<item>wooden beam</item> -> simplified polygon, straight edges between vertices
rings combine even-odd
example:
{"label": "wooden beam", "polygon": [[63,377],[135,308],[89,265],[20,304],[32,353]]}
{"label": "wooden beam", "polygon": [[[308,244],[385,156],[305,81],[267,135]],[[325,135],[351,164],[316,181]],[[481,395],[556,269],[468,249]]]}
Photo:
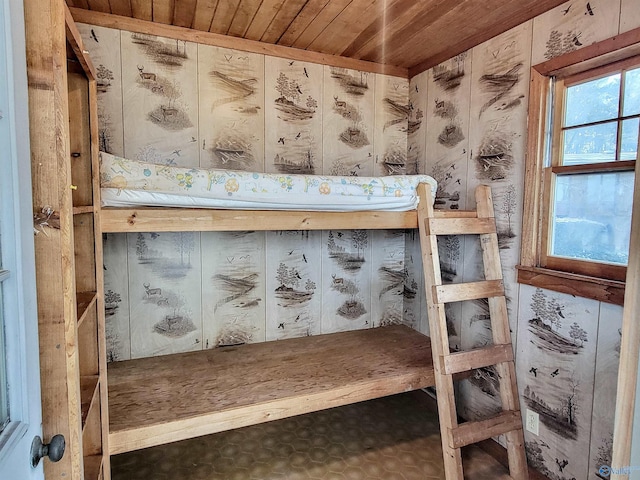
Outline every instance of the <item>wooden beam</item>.
{"label": "wooden beam", "polygon": [[218,231],[269,230],[317,230],[340,229],[394,229],[417,228],[417,218],[416,211],[396,212],[365,211],[361,212],[319,212],[297,211],[254,211],[201,209],[139,208],[102,208],[101,213],[102,232]]}
{"label": "wooden beam", "polygon": [[625,283],[612,280],[608,280],[538,267],[530,267],[522,265],[517,265],[517,282],[569,294],[575,296],[594,299],[603,302],[618,305],[623,305],[625,292]]}
{"label": "wooden beam", "polygon": [[581,70],[586,70],[592,68],[589,62],[597,59],[599,65],[603,65],[602,58],[608,58],[611,62],[621,60],[640,53],[640,27],[602,41],[593,44],[554,58],[533,67],[538,73],[545,76],[558,75],[566,76],[578,72],[572,71],[569,73],[565,70],[582,63]]}
{"label": "wooden beam", "polygon": [[[635,180],[629,256],[626,281],[627,290],[625,295],[622,325],[622,333],[616,401],[616,408],[613,443],[612,464],[613,469],[622,469],[627,466],[631,465],[631,449],[634,421],[634,414],[635,402],[639,400],[635,397],[637,385],[640,342],[640,282],[640,166],[637,162],[635,170]],[[610,478],[617,480],[627,479],[628,475],[614,474]]]}
{"label": "wooden beam", "polygon": [[198,31],[176,26],[160,24],[137,19],[75,8],[70,8],[71,12],[76,22],[146,34],[162,36],[181,40],[239,50],[295,60],[358,70],[368,72],[384,74],[398,77],[407,78],[408,69],[391,65],[385,65],[333,55],[325,54],[265,43],[207,32]]}
{"label": "wooden beam", "polygon": [[71,46],[76,56],[89,80],[96,80],[97,76],[96,71],[91,59],[88,54],[88,52],[84,47],[82,38],[73,20],[72,15],[68,7],[64,3],[66,25],[65,23],[67,41]]}

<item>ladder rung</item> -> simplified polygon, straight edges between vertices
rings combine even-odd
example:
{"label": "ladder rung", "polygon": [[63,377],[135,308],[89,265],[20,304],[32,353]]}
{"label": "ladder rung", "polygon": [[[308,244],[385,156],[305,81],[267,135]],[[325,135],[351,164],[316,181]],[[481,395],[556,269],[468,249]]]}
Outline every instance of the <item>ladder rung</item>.
{"label": "ladder rung", "polygon": [[434,299],[435,303],[446,303],[496,297],[504,296],[504,285],[502,280],[485,280],[485,281],[440,285],[434,286]]}
{"label": "ladder rung", "polygon": [[453,235],[476,234],[487,234],[496,232],[495,218],[427,218],[425,224],[428,235]]}
{"label": "ladder rung", "polygon": [[450,447],[456,449],[513,431],[522,430],[522,421],[520,411],[504,411],[499,414],[487,420],[468,422],[452,429],[449,437]]}
{"label": "ladder rung", "polygon": [[514,360],[513,351],[511,344],[499,344],[475,349],[467,351],[454,353],[442,357],[442,366],[445,374],[454,374]]}

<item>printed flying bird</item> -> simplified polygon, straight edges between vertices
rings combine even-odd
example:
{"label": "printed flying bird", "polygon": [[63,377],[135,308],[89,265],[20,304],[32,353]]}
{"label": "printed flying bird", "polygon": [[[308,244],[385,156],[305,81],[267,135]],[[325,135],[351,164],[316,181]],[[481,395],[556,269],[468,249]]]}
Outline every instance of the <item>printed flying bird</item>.
{"label": "printed flying bird", "polygon": [[292,66],[294,63],[294,61],[290,61],[292,62],[289,62],[289,66]]}
{"label": "printed flying bird", "polygon": [[278,329],[283,329],[284,331],[285,326],[284,328],[284,323],[280,323],[278,326]]}
{"label": "printed flying bird", "polygon": [[304,67],[304,74],[308,79],[309,77],[306,67]]}
{"label": "printed flying bird", "polygon": [[99,41],[95,33],[94,29],[91,29],[91,36],[95,42],[99,43]]}
{"label": "printed flying bird", "polygon": [[531,367],[531,370],[530,368],[529,373],[533,373],[536,378],[537,376],[537,368],[533,367]]}
{"label": "printed flying bird", "polygon": [[574,45],[578,46],[582,46],[583,45],[579,40],[579,35],[575,35],[573,38],[573,41]]}
{"label": "printed flying bird", "polygon": [[197,141],[195,137],[192,136],[190,142],[193,143]]}
{"label": "printed flying bird", "polygon": [[587,15],[594,16],[594,12],[592,7],[591,6],[589,1],[586,6],[587,13],[586,11],[585,15]]}
{"label": "printed flying bird", "polygon": [[563,16],[568,14],[572,6],[572,5],[571,3],[568,7],[568,8],[562,10],[563,14]]}
{"label": "printed flying bird", "polygon": [[301,134],[301,132],[299,132],[296,136],[295,138],[297,139],[300,138]]}
{"label": "printed flying bird", "polygon": [[174,154],[178,155],[176,156],[181,156],[181,150],[175,150],[171,153]]}
{"label": "printed flying bird", "polygon": [[279,144],[280,142],[283,146],[285,144],[284,137],[280,137],[278,141]]}
{"label": "printed flying bird", "polygon": [[554,377],[558,375],[559,373],[559,369],[557,369],[551,373],[551,376]]}
{"label": "printed flying bird", "polygon": [[302,256],[305,263],[308,263],[306,257],[304,253]]}
{"label": "printed flying bird", "polygon": [[298,85],[297,87],[296,85],[296,89],[299,94],[303,94],[303,93]]}

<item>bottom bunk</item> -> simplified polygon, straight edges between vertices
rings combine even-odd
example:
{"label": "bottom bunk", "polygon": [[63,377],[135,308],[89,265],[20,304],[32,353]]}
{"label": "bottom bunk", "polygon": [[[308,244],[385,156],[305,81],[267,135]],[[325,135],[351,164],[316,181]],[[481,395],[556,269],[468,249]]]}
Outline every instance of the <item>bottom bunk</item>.
{"label": "bottom bunk", "polygon": [[[445,478],[437,411],[434,399],[425,392],[418,390],[261,424],[117,455],[111,458],[112,480],[366,480],[440,480]],[[486,445],[473,446],[464,449],[465,478],[469,480],[506,480],[510,478],[503,462],[506,458],[498,460],[483,450]]]}
{"label": "bottom bunk", "polygon": [[116,454],[344,405],[435,385],[429,337],[402,325],[384,327],[214,349],[111,363],[108,370],[110,418],[109,453]]}

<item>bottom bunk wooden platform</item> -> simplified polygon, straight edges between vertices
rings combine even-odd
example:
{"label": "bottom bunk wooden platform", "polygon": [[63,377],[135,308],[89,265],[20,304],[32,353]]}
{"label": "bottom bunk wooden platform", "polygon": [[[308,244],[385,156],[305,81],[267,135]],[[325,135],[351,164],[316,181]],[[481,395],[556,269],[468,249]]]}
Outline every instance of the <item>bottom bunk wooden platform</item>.
{"label": "bottom bunk wooden platform", "polygon": [[111,363],[108,369],[110,418],[109,453],[116,454],[222,431],[427,387],[435,385],[430,341],[428,337],[403,325],[392,326],[222,348]]}

